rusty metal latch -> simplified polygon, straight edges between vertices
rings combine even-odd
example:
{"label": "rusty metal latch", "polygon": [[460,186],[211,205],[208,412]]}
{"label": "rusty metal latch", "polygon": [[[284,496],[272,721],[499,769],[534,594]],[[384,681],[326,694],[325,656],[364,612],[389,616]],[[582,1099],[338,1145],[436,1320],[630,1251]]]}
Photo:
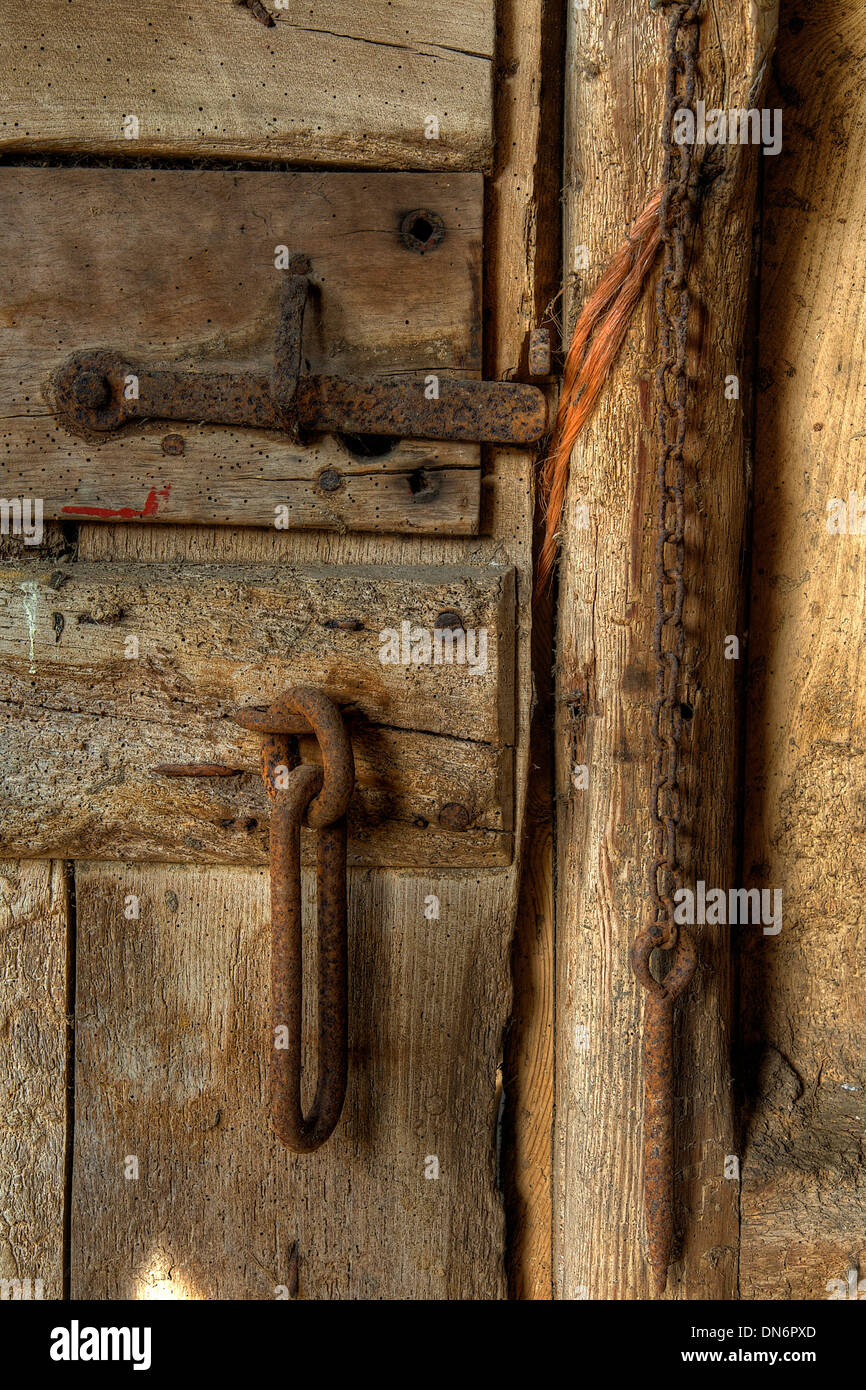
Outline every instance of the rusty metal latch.
{"label": "rusty metal latch", "polygon": [[[329,1138],[340,1118],[346,1092],[348,1048],[348,1011],[346,811],[354,788],[355,770],[351,743],[338,707],[321,691],[312,687],[293,687],[264,710],[245,708],[232,717],[235,723],[265,735],[261,758],[262,775],[272,806],[270,824],[271,956],[271,1018],[270,1109],[273,1126],[280,1141],[295,1152],[313,1152]],[[310,1113],[304,1116],[301,1098],[303,1000],[302,906],[300,866],[300,832],[303,821],[317,832],[317,940],[318,1000],[317,1009],[318,1065],[315,1095]],[[239,771],[216,764],[162,765],[153,771],[170,776],[217,776]],[[322,751],[322,766],[299,762],[295,735],[314,733]]]}
{"label": "rusty metal latch", "polygon": [[306,430],[437,440],[528,444],[542,437],[547,427],[546,399],[538,388],[526,384],[437,377],[435,390],[429,390],[429,377],[401,381],[333,375],[300,375],[303,316],[309,290],[311,266],[307,257],[296,254],[285,272],[272,373],[183,371],[136,361],[116,352],[101,350],[76,353],[55,372],[53,382],[55,413],[75,434],[114,431],[135,421],[160,420],[237,425],[284,430],[297,442]]}

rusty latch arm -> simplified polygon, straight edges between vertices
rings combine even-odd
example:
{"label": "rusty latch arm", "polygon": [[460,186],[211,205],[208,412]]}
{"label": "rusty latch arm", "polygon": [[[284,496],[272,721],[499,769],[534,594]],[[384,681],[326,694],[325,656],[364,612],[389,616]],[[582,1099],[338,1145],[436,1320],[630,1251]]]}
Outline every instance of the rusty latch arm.
{"label": "rusty latch arm", "polygon": [[272,372],[203,372],[151,366],[116,352],[95,350],[75,354],[58,369],[53,380],[56,415],[75,432],[110,432],[138,420],[186,421],[285,430],[297,441],[303,431],[325,431],[422,439],[518,444],[531,444],[547,431],[547,405],[543,393],[532,385],[437,376],[434,393],[424,379],[394,380],[333,375],[299,375],[303,314],[308,288],[309,262],[303,257],[294,257],[284,283]]}

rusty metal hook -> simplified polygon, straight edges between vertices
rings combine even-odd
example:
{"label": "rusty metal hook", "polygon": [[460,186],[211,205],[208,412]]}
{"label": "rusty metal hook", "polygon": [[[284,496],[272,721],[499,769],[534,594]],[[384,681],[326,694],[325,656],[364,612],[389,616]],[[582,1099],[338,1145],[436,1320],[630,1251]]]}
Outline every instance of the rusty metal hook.
{"label": "rusty metal hook", "polygon": [[[249,706],[231,717],[236,724],[265,735],[261,758],[261,772],[272,806],[270,821],[271,952],[271,1119],[280,1142],[297,1152],[312,1152],[326,1141],[339,1122],[347,1085],[348,1019],[346,812],[355,784],[353,749],[339,709],[323,692],[313,687],[299,686],[289,690],[264,710]],[[300,832],[303,821],[317,832],[317,848],[318,1064],[315,1096],[309,1116],[304,1116],[301,1097],[303,998],[302,906],[300,867]],[[241,771],[218,764],[162,764],[153,771],[170,776],[222,776]],[[322,752],[322,766],[300,763],[294,736],[313,732]]]}
{"label": "rusty metal hook", "polygon": [[[633,944],[631,958],[633,972],[646,990],[643,1037],[644,1094],[643,1148],[644,1158],[644,1200],[650,1263],[658,1296],[664,1291],[673,1251],[674,1200],[674,1012],[676,1000],[688,986],[696,969],[697,951],[692,936],[680,926],[675,944],[664,937],[663,924],[651,921]],[[649,970],[653,951],[673,946],[669,968],[661,980],[657,980]]]}
{"label": "rusty metal hook", "polygon": [[[338,1124],[345,1097],[347,1080],[348,1026],[346,848],[346,810],[355,784],[353,750],[339,711],[323,692],[311,687],[294,687],[265,710],[245,709],[233,717],[236,723],[267,735],[262,751],[262,777],[273,805],[270,823],[271,950],[271,1119],[280,1142],[297,1152],[312,1152],[325,1142]],[[300,832],[303,819],[317,831],[318,1069],[313,1107],[305,1117],[301,1097],[303,997],[302,908],[300,866]],[[299,731],[299,727],[311,727],[322,749],[322,766],[299,763],[291,738]]]}

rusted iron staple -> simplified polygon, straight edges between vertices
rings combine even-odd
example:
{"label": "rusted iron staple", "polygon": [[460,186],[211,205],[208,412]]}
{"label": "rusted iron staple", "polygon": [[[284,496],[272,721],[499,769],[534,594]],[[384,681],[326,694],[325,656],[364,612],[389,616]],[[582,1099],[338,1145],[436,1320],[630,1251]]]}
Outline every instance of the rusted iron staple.
{"label": "rusted iron staple", "polygon": [[[340,711],[323,692],[311,687],[293,687],[264,710],[249,707],[232,716],[235,723],[264,735],[261,759],[262,776],[272,805],[270,826],[271,952],[271,1002],[270,1103],[272,1124],[281,1142],[296,1152],[310,1152],[321,1146],[336,1128],[343,1106],[347,1085],[348,1017],[346,813],[354,787],[355,771],[351,745]],[[305,1117],[301,1100],[303,1015],[303,973],[300,832],[303,823],[317,831],[317,1080],[312,1108]],[[175,776],[227,775],[242,771],[216,764],[160,765],[154,772]],[[299,763],[295,736],[313,731],[322,753],[322,766]]]}

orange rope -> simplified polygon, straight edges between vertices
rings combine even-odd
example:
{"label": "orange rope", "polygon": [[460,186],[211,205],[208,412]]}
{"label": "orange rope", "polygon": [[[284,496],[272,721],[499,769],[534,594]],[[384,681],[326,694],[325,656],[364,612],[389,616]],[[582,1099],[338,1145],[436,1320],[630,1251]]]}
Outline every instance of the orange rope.
{"label": "orange rope", "polygon": [[655,193],[641,213],[625,243],[619,248],[578,318],[566,358],[562,390],[550,450],[541,469],[540,484],[545,516],[544,537],[539,556],[536,593],[540,592],[551,575],[559,547],[559,532],[569,473],[570,457],[578,434],[591,415],[625,336],[634,309],[640,297],[645,280],[660,244],[659,216],[661,191]]}

